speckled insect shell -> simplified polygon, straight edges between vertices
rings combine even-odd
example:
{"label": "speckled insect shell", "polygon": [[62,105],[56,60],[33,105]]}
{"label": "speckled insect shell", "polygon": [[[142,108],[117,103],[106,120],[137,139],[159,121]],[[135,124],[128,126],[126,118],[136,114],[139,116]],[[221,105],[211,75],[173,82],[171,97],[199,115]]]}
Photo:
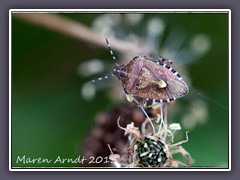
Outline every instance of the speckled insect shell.
{"label": "speckled insect shell", "polygon": [[113,70],[113,74],[117,76],[119,80],[121,80],[125,93],[139,99],[143,99],[147,101],[152,102],[162,103],[169,102],[181,97],[185,96],[188,92],[188,87],[178,72],[167,64],[160,60],[157,61],[148,59],[146,56],[137,56],[131,60],[128,64],[116,65]]}

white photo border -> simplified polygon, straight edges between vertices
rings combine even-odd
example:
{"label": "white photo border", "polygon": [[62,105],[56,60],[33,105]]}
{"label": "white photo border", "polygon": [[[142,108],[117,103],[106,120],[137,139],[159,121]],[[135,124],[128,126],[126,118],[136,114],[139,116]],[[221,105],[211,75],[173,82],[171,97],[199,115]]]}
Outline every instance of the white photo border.
{"label": "white photo border", "polygon": [[[231,171],[231,10],[229,9],[10,9],[9,12],[9,171]],[[11,142],[12,144],[11,133],[12,133],[11,126],[12,117],[11,112],[12,108],[11,103],[11,91],[12,85],[11,87],[12,79],[12,40],[12,14],[15,13],[171,13],[228,13],[228,37],[229,55],[228,53],[229,63],[228,72],[229,80],[228,78],[229,84],[229,110],[228,114],[229,122],[229,132],[228,136],[229,136],[228,140],[229,144],[228,151],[228,168],[213,167],[209,168],[210,167],[176,168],[127,168],[129,169],[123,168],[116,168],[108,167],[110,168],[88,167],[44,167],[12,167],[12,149]]]}

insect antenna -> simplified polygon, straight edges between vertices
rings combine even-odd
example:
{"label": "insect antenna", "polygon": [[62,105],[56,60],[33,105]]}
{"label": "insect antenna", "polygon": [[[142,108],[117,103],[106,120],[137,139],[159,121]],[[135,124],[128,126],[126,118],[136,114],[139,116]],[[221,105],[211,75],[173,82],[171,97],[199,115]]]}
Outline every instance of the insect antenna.
{"label": "insect antenna", "polygon": [[110,44],[107,38],[106,37],[106,42],[109,50],[113,59],[113,61],[114,61],[117,66],[118,64],[116,60],[116,57],[115,57],[110,45]]}
{"label": "insect antenna", "polygon": [[89,81],[88,83],[90,84],[91,83],[96,83],[94,82],[105,80],[115,75],[111,73],[112,74],[108,74],[104,76],[100,77],[97,78]]}

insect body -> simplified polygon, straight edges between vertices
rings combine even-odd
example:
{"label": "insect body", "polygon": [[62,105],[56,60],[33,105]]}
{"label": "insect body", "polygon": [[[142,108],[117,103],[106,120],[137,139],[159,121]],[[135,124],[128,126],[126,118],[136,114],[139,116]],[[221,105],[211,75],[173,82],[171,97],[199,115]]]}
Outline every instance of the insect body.
{"label": "insect body", "polygon": [[185,95],[189,92],[188,87],[180,75],[176,70],[168,65],[172,63],[171,60],[160,57],[158,60],[154,60],[145,56],[137,56],[132,59],[128,64],[119,65],[116,63],[116,59],[111,48],[109,43],[107,39],[106,40],[107,44],[110,52],[116,64],[113,70],[113,73],[122,83],[123,88],[126,94],[130,95],[142,110],[151,124],[154,133],[156,132],[155,128],[148,115],[142,106],[149,107],[147,102],[152,103],[166,103],[172,101]]}
{"label": "insect body", "polygon": [[169,62],[165,63],[163,62],[167,59],[161,58],[156,61],[146,57],[147,56],[137,56],[132,59],[128,64],[116,65],[113,70],[113,74],[118,77],[118,78],[122,83],[125,93],[137,99],[147,101],[149,102],[164,103],[172,101],[185,95],[189,92],[188,87],[179,74],[176,70],[169,66]]}

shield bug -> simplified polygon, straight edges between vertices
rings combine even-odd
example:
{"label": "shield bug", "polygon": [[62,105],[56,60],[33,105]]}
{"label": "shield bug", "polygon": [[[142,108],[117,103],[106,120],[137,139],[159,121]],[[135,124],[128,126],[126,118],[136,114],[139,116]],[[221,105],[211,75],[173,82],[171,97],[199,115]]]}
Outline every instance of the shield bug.
{"label": "shield bug", "polygon": [[150,123],[155,134],[155,128],[151,120],[146,112],[143,107],[148,107],[148,104],[159,103],[166,103],[174,100],[178,98],[182,97],[188,93],[188,87],[182,79],[181,75],[173,68],[169,65],[172,63],[171,60],[161,57],[156,60],[150,58],[145,55],[143,56],[138,56],[134,57],[131,61],[126,64],[119,65],[116,63],[116,59],[111,48],[109,43],[107,39],[105,39],[112,57],[116,64],[113,69],[113,73],[121,82],[124,90],[126,94],[131,96],[146,116]]}
{"label": "shield bug", "polygon": [[[183,80],[181,76],[175,69],[171,67],[172,61],[168,59],[161,57],[156,60],[153,59],[144,55],[145,56],[137,56],[132,59],[129,63],[120,65],[116,64],[113,69],[113,73],[121,82],[125,93],[133,97],[138,104],[142,104],[147,107],[145,102],[154,103],[166,103],[174,100],[181,97],[185,96],[188,92],[188,86]],[[115,56],[114,56],[109,43],[106,38],[106,41],[113,59],[116,60]]]}

